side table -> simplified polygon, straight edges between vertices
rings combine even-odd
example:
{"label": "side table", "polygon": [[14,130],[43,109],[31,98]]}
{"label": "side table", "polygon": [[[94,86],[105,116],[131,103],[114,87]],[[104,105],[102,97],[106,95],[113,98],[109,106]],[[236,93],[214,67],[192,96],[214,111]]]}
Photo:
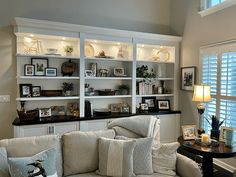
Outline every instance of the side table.
{"label": "side table", "polygon": [[181,135],[178,139],[178,141],[181,145],[182,148],[189,152],[199,155],[201,155],[203,158],[202,168],[203,172],[203,177],[213,177],[213,158],[227,158],[231,157],[236,156],[236,146],[235,144],[232,148],[226,147],[224,143],[223,142],[219,142],[219,146],[203,146],[195,143],[195,140],[191,140],[185,141]]}

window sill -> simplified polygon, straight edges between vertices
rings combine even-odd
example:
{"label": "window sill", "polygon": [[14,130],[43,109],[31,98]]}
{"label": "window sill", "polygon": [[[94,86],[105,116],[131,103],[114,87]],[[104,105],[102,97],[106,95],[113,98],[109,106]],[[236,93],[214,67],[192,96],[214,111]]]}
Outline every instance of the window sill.
{"label": "window sill", "polygon": [[223,3],[217,5],[201,11],[199,12],[198,12],[201,16],[202,17],[212,14],[218,11],[222,10],[231,6],[236,5],[236,0],[229,0],[222,2]]}

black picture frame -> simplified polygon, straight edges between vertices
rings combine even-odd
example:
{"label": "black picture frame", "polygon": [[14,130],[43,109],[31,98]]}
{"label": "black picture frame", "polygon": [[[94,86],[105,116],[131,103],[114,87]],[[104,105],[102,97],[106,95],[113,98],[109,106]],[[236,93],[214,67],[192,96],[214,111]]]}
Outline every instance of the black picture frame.
{"label": "black picture frame", "polygon": [[56,77],[57,75],[57,68],[47,67],[49,68],[45,68],[45,75],[49,77]]}
{"label": "black picture frame", "polygon": [[33,86],[31,87],[32,89],[31,93],[32,91],[32,97],[40,97],[41,95],[41,86]]}
{"label": "black picture frame", "polygon": [[169,112],[171,110],[170,107],[170,100],[158,100],[156,101],[157,109],[158,113],[160,111],[165,111]]}
{"label": "black picture frame", "polygon": [[142,97],[142,103],[147,103],[148,105],[148,110],[149,112],[153,112],[156,111],[156,97]]}
{"label": "black picture frame", "polygon": [[181,70],[181,90],[187,91],[191,91],[192,92],[194,88],[194,84],[196,84],[196,66],[191,66],[189,67],[182,67]]}
{"label": "black picture frame", "polygon": [[35,72],[35,66],[31,64],[25,64],[24,67],[24,76],[34,76]]}
{"label": "black picture frame", "polygon": [[45,69],[48,68],[48,58],[31,58],[31,64],[35,66],[35,71],[34,75],[37,76],[45,76]]}
{"label": "black picture frame", "polygon": [[31,87],[32,89],[32,84],[19,84],[20,90],[20,97],[31,97],[32,95],[32,91]]}

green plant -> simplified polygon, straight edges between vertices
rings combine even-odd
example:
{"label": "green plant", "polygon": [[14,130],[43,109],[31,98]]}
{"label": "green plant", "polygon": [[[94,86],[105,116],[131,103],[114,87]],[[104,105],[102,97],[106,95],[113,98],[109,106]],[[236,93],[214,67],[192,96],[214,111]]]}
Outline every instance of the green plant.
{"label": "green plant", "polygon": [[207,122],[211,125],[213,131],[214,130],[219,130],[220,127],[223,123],[225,119],[220,122],[218,118],[216,116],[212,115],[211,117],[210,115],[212,122],[211,120],[211,124],[210,122],[206,117]]}
{"label": "green plant", "polygon": [[65,46],[64,51],[67,53],[72,53],[74,49],[73,50],[73,46]]}
{"label": "green plant", "polygon": [[73,89],[73,83],[69,83],[65,82],[62,84],[62,88],[64,92],[68,91],[72,91]]}
{"label": "green plant", "polygon": [[129,90],[129,86],[124,84],[120,85],[118,87],[119,90]]}
{"label": "green plant", "polygon": [[137,68],[136,71],[136,73],[137,77],[148,78],[154,78],[155,76],[153,69],[152,68],[150,72],[149,73],[149,69],[147,65],[142,65],[142,66]]}

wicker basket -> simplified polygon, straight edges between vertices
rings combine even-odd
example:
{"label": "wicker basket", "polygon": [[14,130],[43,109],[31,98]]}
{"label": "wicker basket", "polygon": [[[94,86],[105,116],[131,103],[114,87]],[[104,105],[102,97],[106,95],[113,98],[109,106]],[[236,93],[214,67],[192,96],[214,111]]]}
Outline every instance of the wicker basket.
{"label": "wicker basket", "polygon": [[26,121],[35,120],[38,116],[38,110],[34,110],[26,112],[25,111],[21,111],[17,110],[18,115],[20,120],[22,121]]}

